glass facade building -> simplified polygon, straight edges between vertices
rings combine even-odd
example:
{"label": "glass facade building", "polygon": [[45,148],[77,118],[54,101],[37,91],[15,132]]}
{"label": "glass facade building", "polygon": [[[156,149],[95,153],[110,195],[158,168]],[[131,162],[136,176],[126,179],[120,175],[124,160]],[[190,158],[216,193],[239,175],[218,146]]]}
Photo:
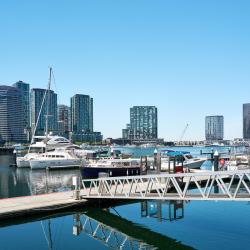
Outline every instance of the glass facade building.
{"label": "glass facade building", "polygon": [[0,88],[0,141],[9,142],[24,142],[27,138],[24,130],[25,128],[25,120],[23,119],[24,115],[24,106],[23,99],[24,101],[23,93],[20,89],[13,87],[2,85]]}
{"label": "glass facade building", "polygon": [[89,95],[75,94],[71,99],[71,131],[76,134],[79,134],[93,132],[93,99],[88,96]]}
{"label": "glass facade building", "polygon": [[223,140],[224,134],[224,117],[219,115],[215,116],[206,116],[205,119],[205,136],[206,140],[210,141],[213,140]]}
{"label": "glass facade building", "polygon": [[143,140],[148,139],[157,139],[158,137],[158,125],[157,108],[154,106],[133,106],[130,110],[130,126],[128,130],[129,135],[129,139],[134,139],[138,140],[143,139]]}
{"label": "glass facade building", "polygon": [[31,90],[30,98],[31,106],[31,124],[32,132],[34,131],[35,127],[39,114],[41,108],[42,107],[40,117],[38,121],[36,132],[35,134],[38,135],[43,135],[45,134],[46,126],[46,116],[48,112],[48,131],[51,132],[57,132],[57,120],[58,122],[57,115],[57,94],[52,91],[53,90],[48,91],[47,95],[44,102],[43,107],[42,106],[42,102],[45,94],[46,93],[46,89],[34,88],[32,89]]}
{"label": "glass facade building", "polygon": [[22,81],[19,81],[15,83],[14,82],[13,86],[21,90],[23,98],[24,108],[24,114],[23,118],[24,120],[25,128],[30,128],[30,86],[29,84]]}
{"label": "glass facade building", "polygon": [[62,135],[69,132],[71,128],[71,114],[70,107],[69,107],[65,105],[58,105],[58,133]]}
{"label": "glass facade building", "polygon": [[250,103],[246,103],[248,104],[243,104],[243,138],[246,139],[250,139]]}

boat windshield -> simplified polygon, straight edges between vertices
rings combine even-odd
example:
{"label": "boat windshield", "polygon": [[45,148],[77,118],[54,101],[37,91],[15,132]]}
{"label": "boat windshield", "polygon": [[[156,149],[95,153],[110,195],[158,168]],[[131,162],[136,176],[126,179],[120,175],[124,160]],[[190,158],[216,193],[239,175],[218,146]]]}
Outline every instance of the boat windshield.
{"label": "boat windshield", "polygon": [[187,154],[186,156],[185,154],[185,158],[189,159],[193,159],[193,156],[191,154]]}

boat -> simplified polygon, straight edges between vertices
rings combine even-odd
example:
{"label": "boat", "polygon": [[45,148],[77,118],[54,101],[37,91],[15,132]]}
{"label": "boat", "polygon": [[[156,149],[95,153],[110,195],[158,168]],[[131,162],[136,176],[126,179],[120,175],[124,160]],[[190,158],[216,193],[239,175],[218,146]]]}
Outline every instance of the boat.
{"label": "boat", "polygon": [[229,160],[224,160],[220,159],[219,164],[220,169],[223,170],[232,171],[241,170],[250,169],[250,164],[249,166],[250,160],[250,159],[248,155],[246,154],[235,154],[230,156]]}
{"label": "boat", "polygon": [[30,165],[31,169],[49,169],[70,168],[78,168],[84,164],[85,164],[85,161],[80,159],[75,155],[74,150],[74,149],[69,150],[64,148],[58,148],[53,151],[51,151],[38,155],[34,158],[30,160]]}
{"label": "boat", "polygon": [[98,178],[98,177],[103,175],[109,177],[123,176],[140,175],[140,160],[136,159],[115,159],[111,158],[109,159],[101,159],[94,162],[91,162],[83,167],[81,170],[82,176],[84,178]]}
{"label": "boat", "polygon": [[52,68],[50,68],[49,71],[49,77],[48,86],[43,98],[42,102],[33,133],[31,143],[29,147],[28,153],[25,156],[21,157],[17,157],[16,162],[17,167],[22,168],[26,167],[30,167],[30,161],[40,157],[40,154],[45,152],[48,151],[53,150],[56,148],[64,146],[72,145],[72,143],[67,139],[63,137],[59,136],[55,136],[51,135],[52,134],[48,132],[48,119],[50,115],[49,114],[49,108],[47,105],[47,113],[45,117],[46,120],[45,125],[46,123],[45,130],[45,135],[43,136],[35,136],[36,130],[40,117],[41,111],[45,102],[45,99],[48,98],[48,94],[50,90],[52,74]]}
{"label": "boat", "polygon": [[[169,169],[169,161],[171,158],[175,158],[176,160],[176,167],[182,166],[182,163],[184,168],[195,169],[199,169],[202,165],[207,159],[206,158],[194,157],[189,153],[191,152],[181,151],[166,150],[165,152],[164,150],[162,155],[161,162],[161,168],[163,171]],[[171,161],[170,168],[173,168],[174,161]]]}
{"label": "boat", "polygon": [[[17,167],[22,168],[30,167],[30,160],[34,159],[42,153],[53,150],[60,147],[67,147],[71,145],[73,145],[69,140],[63,137],[59,136],[54,136],[50,135],[46,138],[45,136],[35,136],[34,139],[36,142],[30,145],[29,150],[29,151],[25,156],[21,157],[17,157],[16,162]],[[46,142],[47,139],[47,144]]]}

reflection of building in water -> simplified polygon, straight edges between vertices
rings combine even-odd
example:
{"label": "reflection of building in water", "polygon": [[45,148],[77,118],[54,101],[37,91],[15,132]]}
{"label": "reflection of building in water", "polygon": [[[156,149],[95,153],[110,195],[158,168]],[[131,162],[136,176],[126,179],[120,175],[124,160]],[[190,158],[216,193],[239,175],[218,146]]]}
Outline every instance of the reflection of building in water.
{"label": "reflection of building in water", "polygon": [[183,201],[179,200],[180,201],[145,201],[141,202],[141,216],[144,217],[149,217],[156,218],[160,221],[164,220],[171,221],[178,220],[184,218],[184,206]]}
{"label": "reflection of building in water", "polygon": [[72,170],[55,170],[51,171],[43,170],[37,170],[33,171],[29,169],[19,168],[20,169],[17,168],[16,172],[17,176],[17,180],[28,184],[30,190],[30,194],[38,194],[56,192],[63,191],[71,188],[72,184],[72,177],[75,176],[79,176],[80,174],[79,170],[76,169]]}

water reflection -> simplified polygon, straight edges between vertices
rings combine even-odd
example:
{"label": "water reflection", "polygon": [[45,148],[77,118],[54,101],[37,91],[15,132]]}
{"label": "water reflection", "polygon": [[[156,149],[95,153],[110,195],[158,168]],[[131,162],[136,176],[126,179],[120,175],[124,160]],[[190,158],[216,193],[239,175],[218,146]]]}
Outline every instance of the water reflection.
{"label": "water reflection", "polygon": [[55,170],[51,171],[45,170],[37,170],[33,171],[28,169],[16,169],[16,173],[17,181],[23,183],[27,183],[28,186],[30,191],[30,194],[38,194],[56,192],[63,191],[68,189],[71,188],[72,182],[72,177],[80,175],[80,173],[79,169],[75,170]]}
{"label": "water reflection", "polygon": [[157,249],[157,248],[146,243],[141,240],[132,237],[122,232],[115,228],[113,228],[107,225],[84,214],[78,213],[74,215],[74,219],[73,234],[77,236],[82,232],[95,239],[99,241],[110,248],[115,249]]}
{"label": "water reflection", "polygon": [[[73,235],[78,236],[85,234],[107,246],[113,249],[192,249],[191,247],[183,245],[183,244],[169,237],[153,231],[140,225],[134,223],[120,216],[110,212],[110,209],[100,210],[94,208],[83,213],[79,212],[73,215]],[[184,208],[183,203],[166,202],[156,201],[151,203],[143,202],[141,204],[141,214],[144,218],[145,214],[154,216],[154,214],[158,214],[164,208],[168,207],[171,211],[175,211],[171,218],[180,219],[184,217]],[[152,213],[145,207],[150,207],[151,204],[156,208]],[[177,211],[181,210],[181,215],[177,215]],[[161,216],[159,218],[164,219]]]}
{"label": "water reflection", "polygon": [[166,221],[174,221],[179,220],[184,218],[184,202],[182,201],[143,201],[141,204],[141,217],[145,217],[156,218],[159,222]]}
{"label": "water reflection", "polygon": [[79,169],[59,170],[47,171],[49,170],[38,170],[32,171],[31,169],[21,168],[9,167],[12,161],[12,157],[4,156],[0,156],[0,198],[4,198],[29,195],[46,193],[57,192],[65,190],[70,189],[72,184],[72,176],[80,176],[80,172]]}

